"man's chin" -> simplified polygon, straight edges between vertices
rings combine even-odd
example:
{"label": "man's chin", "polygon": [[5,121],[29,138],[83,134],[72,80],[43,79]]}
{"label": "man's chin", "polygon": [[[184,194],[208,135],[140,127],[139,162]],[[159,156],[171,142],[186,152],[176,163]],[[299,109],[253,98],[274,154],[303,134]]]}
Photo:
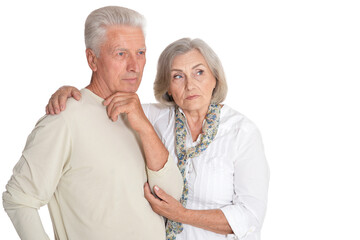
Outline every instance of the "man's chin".
{"label": "man's chin", "polygon": [[134,88],[136,87],[132,88],[123,88],[116,90],[115,90],[114,94],[116,92],[131,93],[136,93],[138,89],[139,88]]}

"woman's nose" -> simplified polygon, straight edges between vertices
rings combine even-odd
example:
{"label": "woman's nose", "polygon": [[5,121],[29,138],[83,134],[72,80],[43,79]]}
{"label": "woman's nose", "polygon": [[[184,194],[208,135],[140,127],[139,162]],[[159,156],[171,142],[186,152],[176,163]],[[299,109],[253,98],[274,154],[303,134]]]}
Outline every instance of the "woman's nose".
{"label": "woman's nose", "polygon": [[186,89],[189,90],[193,89],[195,85],[194,85],[196,80],[191,74],[190,77],[189,76],[186,80]]}

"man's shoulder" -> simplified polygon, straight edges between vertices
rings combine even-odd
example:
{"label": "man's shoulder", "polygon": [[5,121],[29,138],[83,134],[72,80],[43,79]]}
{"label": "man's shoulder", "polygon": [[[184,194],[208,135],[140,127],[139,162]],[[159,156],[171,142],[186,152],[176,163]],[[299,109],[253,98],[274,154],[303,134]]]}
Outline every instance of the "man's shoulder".
{"label": "man's shoulder", "polygon": [[66,108],[64,112],[67,113],[71,113],[71,114],[76,112],[81,109],[85,104],[86,106],[86,101],[84,100],[84,96],[79,100],[77,100],[73,98],[68,98],[66,104]]}
{"label": "man's shoulder", "polygon": [[64,110],[58,114],[54,115],[46,115],[39,119],[36,125],[42,125],[51,123],[56,124],[54,123],[62,124],[60,123],[65,123],[73,119],[82,114],[87,109],[86,105],[86,97],[82,96],[80,100],[77,100],[73,98],[68,98],[66,102],[66,106],[65,110]]}
{"label": "man's shoulder", "polygon": [[81,115],[89,111],[90,108],[103,108],[103,106],[101,103],[100,97],[94,96],[94,94],[89,93],[89,90],[85,89],[83,89],[79,92],[81,92],[81,96],[80,100],[77,100],[73,98],[68,98],[66,104],[66,109],[60,114],[64,113],[64,117],[68,117],[76,115]]}

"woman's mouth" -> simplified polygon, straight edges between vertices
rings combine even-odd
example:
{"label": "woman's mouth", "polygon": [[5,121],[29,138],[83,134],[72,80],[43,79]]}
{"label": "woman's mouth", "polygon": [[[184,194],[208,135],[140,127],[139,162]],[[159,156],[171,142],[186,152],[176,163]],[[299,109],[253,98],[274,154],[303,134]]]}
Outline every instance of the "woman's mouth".
{"label": "woman's mouth", "polygon": [[186,96],[186,100],[193,100],[199,97],[199,95],[191,95],[187,97]]}

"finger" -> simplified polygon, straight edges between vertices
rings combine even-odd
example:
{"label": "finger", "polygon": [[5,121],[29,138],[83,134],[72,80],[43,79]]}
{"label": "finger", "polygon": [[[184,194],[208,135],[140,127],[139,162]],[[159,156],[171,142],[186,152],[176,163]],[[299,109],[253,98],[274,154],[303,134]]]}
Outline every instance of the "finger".
{"label": "finger", "polygon": [[109,105],[113,100],[115,98],[119,96],[121,96],[121,92],[117,92],[113,94],[107,98],[105,100],[103,103],[105,106]]}
{"label": "finger", "polygon": [[78,101],[79,101],[81,97],[81,93],[80,92],[77,88],[69,86],[64,86],[60,88],[53,94],[54,99],[58,98],[57,99],[60,111],[61,111],[65,110],[67,98],[71,98],[72,97]]}
{"label": "finger", "polygon": [[144,195],[147,200],[148,200],[151,205],[154,204],[159,203],[162,201],[158,199],[151,193],[150,187],[148,183],[145,183],[144,188]]}
{"label": "finger", "polygon": [[50,114],[53,115],[55,114],[51,101],[51,98],[48,103],[48,109]]}
{"label": "finger", "polygon": [[67,96],[63,94],[60,94],[58,98],[59,105],[60,111],[61,111],[65,110],[66,106],[66,104]]}
{"label": "finger", "polygon": [[45,108],[46,114],[47,115],[49,115],[50,111],[49,113],[48,105],[47,104]]}
{"label": "finger", "polygon": [[118,118],[121,113],[126,113],[127,111],[127,103],[124,101],[120,102],[118,102],[114,103],[112,108],[109,112],[109,118],[113,120],[113,121],[117,121]]}
{"label": "finger", "polygon": [[170,201],[169,200],[169,195],[164,191],[156,185],[152,188],[154,189],[154,193],[161,199],[166,202]]}
{"label": "finger", "polygon": [[122,98],[118,96],[114,95],[112,96],[110,97],[112,98],[107,98],[112,100],[109,102],[107,102],[106,106],[105,103],[103,103],[106,107],[107,105],[107,113],[110,118],[110,114],[113,108],[114,108],[114,104],[118,102],[122,101]]}
{"label": "finger", "polygon": [[56,114],[60,113],[60,109],[58,101],[59,100],[59,96],[55,94],[50,98],[50,101],[52,105],[52,107],[55,113]]}
{"label": "finger", "polygon": [[116,121],[118,117],[119,114],[123,113],[127,113],[128,111],[129,106],[128,105],[130,101],[129,99],[124,99],[121,97],[115,97],[117,98],[113,98],[113,99],[109,105],[107,107],[107,113],[109,117],[110,118],[114,121]]}
{"label": "finger", "polygon": [[106,107],[107,105],[106,111],[107,109],[107,114],[109,117],[110,119],[110,113],[112,112],[114,105],[116,102],[116,101],[120,101],[116,99],[118,98],[116,98],[112,97],[110,103],[109,101],[106,105],[104,104]]}
{"label": "finger", "polygon": [[110,102],[112,102],[114,98],[123,98],[125,99],[130,97],[134,95],[134,93],[118,92],[115,93],[107,98],[106,97],[105,101],[102,103],[106,106],[110,104]]}
{"label": "finger", "polygon": [[71,92],[71,96],[74,98],[78,101],[81,99],[81,94],[79,90],[75,88],[73,88]]}

